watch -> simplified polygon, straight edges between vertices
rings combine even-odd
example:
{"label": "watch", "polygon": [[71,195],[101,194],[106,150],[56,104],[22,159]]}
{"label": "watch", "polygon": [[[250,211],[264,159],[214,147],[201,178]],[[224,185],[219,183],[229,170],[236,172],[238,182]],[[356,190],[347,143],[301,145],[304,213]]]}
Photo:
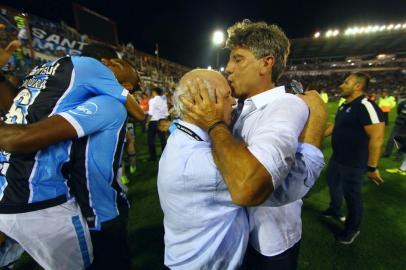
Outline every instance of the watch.
{"label": "watch", "polygon": [[369,166],[367,166],[367,171],[370,172],[375,172],[377,169],[377,167]]}

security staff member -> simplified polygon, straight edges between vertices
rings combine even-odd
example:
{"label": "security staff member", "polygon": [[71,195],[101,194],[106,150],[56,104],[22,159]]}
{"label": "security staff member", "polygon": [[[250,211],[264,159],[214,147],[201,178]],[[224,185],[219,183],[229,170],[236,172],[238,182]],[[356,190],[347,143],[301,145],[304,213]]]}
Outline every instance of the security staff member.
{"label": "security staff member", "polygon": [[149,108],[148,115],[149,115],[148,120],[148,144],[150,156],[149,161],[156,161],[157,157],[156,158],[155,137],[157,133],[158,135],[161,146],[161,153],[164,149],[166,144],[165,133],[158,129],[158,122],[163,119],[169,116],[167,102],[162,96],[163,92],[162,88],[157,87],[151,90],[151,94],[152,98],[150,99],[148,104]]}
{"label": "security staff member", "polygon": [[341,207],[343,194],[346,201],[348,212],[344,230],[336,236],[337,241],[344,244],[351,244],[359,234],[363,209],[361,191],[364,173],[367,171],[367,175],[369,179],[378,185],[384,182],[377,169],[384,138],[384,120],[382,112],[376,104],[368,100],[364,95],[369,83],[369,76],[363,73],[353,73],[347,77],[340,87],[342,92],[342,96],[346,98],[346,103],[339,107],[335,120],[335,124],[327,129],[325,135],[332,135],[332,143],[333,153],[327,171],[327,178],[330,194],[330,207],[322,214],[327,217],[336,217],[342,220]]}

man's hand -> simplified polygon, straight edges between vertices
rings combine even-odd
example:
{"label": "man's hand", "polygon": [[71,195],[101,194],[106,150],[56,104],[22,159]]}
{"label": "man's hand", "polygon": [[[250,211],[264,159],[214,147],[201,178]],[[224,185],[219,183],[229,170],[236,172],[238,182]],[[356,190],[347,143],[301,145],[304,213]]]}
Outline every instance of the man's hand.
{"label": "man's hand", "polygon": [[210,126],[219,121],[223,121],[223,99],[217,97],[217,89],[216,92],[216,96],[215,101],[212,101],[209,96],[207,87],[201,79],[197,78],[197,79],[187,84],[193,100],[189,100],[184,97],[179,98],[185,107],[184,115],[193,120],[196,125],[207,131]]}
{"label": "man's hand", "polygon": [[384,183],[384,181],[380,175],[379,171],[378,169],[373,172],[369,172],[367,173],[367,177],[374,183],[379,186],[379,185]]}
{"label": "man's hand", "polygon": [[[0,67],[2,67],[7,64],[11,56],[14,52],[17,49],[21,46],[21,42],[18,40],[13,40],[5,47],[7,48],[0,48]],[[0,31],[4,30],[5,29],[5,25],[4,24],[0,24]]]}
{"label": "man's hand", "polygon": [[311,144],[321,149],[322,144],[328,116],[327,110],[325,104],[321,98],[317,91],[312,90],[305,93],[305,95],[297,95],[305,101],[309,108],[310,114],[307,122],[299,138],[300,142]]}

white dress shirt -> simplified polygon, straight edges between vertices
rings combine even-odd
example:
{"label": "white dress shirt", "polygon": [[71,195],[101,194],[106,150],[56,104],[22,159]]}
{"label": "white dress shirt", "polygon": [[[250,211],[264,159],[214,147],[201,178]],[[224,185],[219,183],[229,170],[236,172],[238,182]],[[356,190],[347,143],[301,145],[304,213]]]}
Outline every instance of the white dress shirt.
{"label": "white dress shirt", "polygon": [[[191,136],[179,130],[172,124],[173,128],[166,147],[160,161],[158,175],[158,189],[161,206],[164,213],[165,240],[165,265],[173,269],[236,269],[242,262],[248,241],[249,227],[245,209],[233,204],[229,193],[219,171],[214,164],[211,152],[211,145],[207,133],[194,125],[181,121],[177,122],[188,128],[200,137],[204,141],[198,141]],[[307,144],[299,144],[293,165],[287,177],[264,204],[270,207],[286,204],[299,199],[303,197],[313,185],[318,177],[323,166],[323,156],[319,149]]]}
{"label": "white dress shirt", "polygon": [[149,103],[149,109],[148,113],[151,117],[150,121],[157,121],[161,119],[165,119],[169,115],[168,110],[167,103],[163,97],[157,95],[149,100],[148,105]]}
{"label": "white dress shirt", "polygon": [[[296,150],[298,146],[298,138],[307,120],[309,112],[308,108],[304,101],[294,95],[285,93],[285,88],[281,86],[261,93],[245,100],[242,112],[235,124],[233,131],[234,135],[245,142],[249,150],[266,169],[272,177],[275,191],[280,187],[294,164]],[[257,207],[248,208],[250,227],[250,242],[257,251],[266,256],[273,256],[281,253],[290,248],[301,239],[301,212],[302,200],[297,200],[289,204],[277,207],[269,207],[265,204]]]}

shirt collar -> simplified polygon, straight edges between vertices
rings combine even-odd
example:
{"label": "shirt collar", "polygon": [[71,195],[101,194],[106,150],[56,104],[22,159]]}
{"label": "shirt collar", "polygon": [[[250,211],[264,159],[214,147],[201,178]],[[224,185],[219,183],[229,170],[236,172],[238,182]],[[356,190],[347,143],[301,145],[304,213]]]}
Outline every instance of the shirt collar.
{"label": "shirt collar", "polygon": [[180,120],[177,122],[181,125],[186,127],[194,132],[202,139],[207,142],[211,141],[210,140],[210,138],[206,131],[205,131],[199,127],[193,124]]}
{"label": "shirt collar", "polygon": [[283,86],[280,86],[276,87],[260,93],[251,97],[248,99],[246,100],[252,100],[252,101],[257,109],[259,109],[269,103],[274,99],[279,96],[285,93],[285,87]]}

